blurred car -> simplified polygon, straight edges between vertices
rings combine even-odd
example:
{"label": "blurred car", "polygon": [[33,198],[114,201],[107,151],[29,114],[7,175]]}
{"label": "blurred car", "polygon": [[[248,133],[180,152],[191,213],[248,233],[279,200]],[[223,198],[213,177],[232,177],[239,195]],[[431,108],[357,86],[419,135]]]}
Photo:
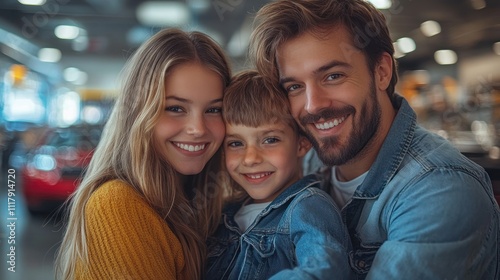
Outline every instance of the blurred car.
{"label": "blurred car", "polygon": [[100,126],[74,126],[63,128],[51,129],[42,138],[41,142],[33,149],[26,154],[26,161],[22,168],[21,174],[23,185],[23,193],[29,212],[33,214],[50,212],[58,207],[74,192],[80,181],[84,171],[91,159],[93,152],[99,141],[102,129]]}

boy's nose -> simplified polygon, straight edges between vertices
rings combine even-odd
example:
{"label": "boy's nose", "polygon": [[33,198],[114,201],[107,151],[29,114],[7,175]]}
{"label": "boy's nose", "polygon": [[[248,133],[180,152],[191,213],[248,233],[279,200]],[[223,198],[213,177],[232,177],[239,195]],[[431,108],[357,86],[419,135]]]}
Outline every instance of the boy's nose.
{"label": "boy's nose", "polygon": [[258,149],[258,148],[251,146],[246,149],[243,161],[243,164],[247,166],[251,166],[259,163],[262,162],[262,158]]}

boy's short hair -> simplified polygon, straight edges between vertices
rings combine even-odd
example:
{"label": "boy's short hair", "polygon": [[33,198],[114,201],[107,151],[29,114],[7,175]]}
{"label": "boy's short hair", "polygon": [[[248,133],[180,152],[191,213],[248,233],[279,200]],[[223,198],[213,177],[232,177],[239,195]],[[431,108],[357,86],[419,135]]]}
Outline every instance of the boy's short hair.
{"label": "boy's short hair", "polygon": [[299,128],[291,114],[289,102],[286,96],[281,89],[262,76],[255,70],[244,70],[233,77],[232,81],[226,89],[223,101],[223,117],[225,122],[232,125],[242,125],[252,127],[256,127],[267,124],[272,124],[281,121],[283,121],[290,125],[295,132],[299,133]]}

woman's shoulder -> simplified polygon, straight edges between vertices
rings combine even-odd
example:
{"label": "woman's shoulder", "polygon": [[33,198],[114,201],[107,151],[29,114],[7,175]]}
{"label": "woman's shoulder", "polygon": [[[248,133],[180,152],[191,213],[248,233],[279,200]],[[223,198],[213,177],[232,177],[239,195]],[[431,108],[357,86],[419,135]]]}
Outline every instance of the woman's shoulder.
{"label": "woman's shoulder", "polygon": [[143,196],[130,185],[120,180],[112,180],[104,183],[95,190],[89,199],[86,205],[85,210],[88,215],[92,213],[99,213],[99,215],[104,215],[109,217],[119,215],[143,216],[145,214],[154,215],[149,218],[152,218],[158,215],[154,209],[149,205]]}
{"label": "woman's shoulder", "polygon": [[126,201],[135,200],[139,202],[142,201],[145,203],[144,199],[132,186],[125,182],[117,179],[106,182],[100,186],[94,191],[89,200],[88,204],[101,203],[111,203],[109,204],[123,203]]}

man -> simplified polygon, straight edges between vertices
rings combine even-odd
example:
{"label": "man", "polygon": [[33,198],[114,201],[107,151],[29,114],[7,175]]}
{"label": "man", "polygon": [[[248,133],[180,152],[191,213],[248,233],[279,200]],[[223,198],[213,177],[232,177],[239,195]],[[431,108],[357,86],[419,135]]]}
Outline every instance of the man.
{"label": "man", "polygon": [[293,116],[312,142],[319,157],[326,166],[326,188],[342,209],[343,220],[348,226],[353,247],[350,257],[351,267],[360,279],[500,279],[499,238],[500,211],[494,199],[490,179],[483,169],[466,158],[448,142],[418,126],[415,113],[404,99],[394,92],[397,78],[393,47],[384,16],[369,3],[361,0],[279,0],[267,4],[258,12],[250,46],[250,57],[261,74],[279,83],[288,97]]}

